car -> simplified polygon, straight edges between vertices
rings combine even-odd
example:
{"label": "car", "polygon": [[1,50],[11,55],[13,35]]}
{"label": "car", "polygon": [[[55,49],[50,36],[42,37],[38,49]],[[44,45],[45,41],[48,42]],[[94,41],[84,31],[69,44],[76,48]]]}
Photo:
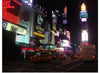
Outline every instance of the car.
{"label": "car", "polygon": [[37,54],[32,57],[31,58],[32,61],[37,62],[50,62],[51,60],[50,56],[49,55],[45,53],[40,53],[42,54],[38,55]]}
{"label": "car", "polygon": [[54,54],[49,54],[49,58],[52,60],[55,60],[56,59],[56,55]]}
{"label": "car", "polygon": [[75,54],[74,57],[75,58],[84,58],[79,54]]}
{"label": "car", "polygon": [[59,54],[58,57],[58,59],[65,59],[65,54]]}

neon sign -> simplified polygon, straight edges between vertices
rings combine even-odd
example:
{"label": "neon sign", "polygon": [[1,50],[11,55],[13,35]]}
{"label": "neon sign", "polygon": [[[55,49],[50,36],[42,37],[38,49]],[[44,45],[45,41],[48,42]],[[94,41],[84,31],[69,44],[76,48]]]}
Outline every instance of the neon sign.
{"label": "neon sign", "polygon": [[81,11],[86,11],[86,6],[83,2],[81,6]]}
{"label": "neon sign", "polygon": [[[2,14],[3,12],[2,18],[7,21],[11,22],[15,24],[18,24],[18,20],[19,16],[18,18],[19,12],[19,11],[21,4],[19,1],[15,0],[3,0],[2,2],[3,4],[2,9],[3,7],[2,11],[3,9]],[[16,4],[17,4],[17,5],[16,6]],[[19,5],[20,5],[20,6],[19,7]]]}
{"label": "neon sign", "polygon": [[11,1],[9,0],[8,1],[4,0],[3,3],[3,8],[15,8],[15,7],[10,5]]}
{"label": "neon sign", "polygon": [[14,2],[21,6],[22,4],[16,0],[13,0]]}
{"label": "neon sign", "polygon": [[[11,6],[11,0],[3,0],[2,4],[3,2],[3,8],[15,8],[15,6]],[[21,6],[22,4],[16,0],[13,0],[13,2],[14,2]]]}

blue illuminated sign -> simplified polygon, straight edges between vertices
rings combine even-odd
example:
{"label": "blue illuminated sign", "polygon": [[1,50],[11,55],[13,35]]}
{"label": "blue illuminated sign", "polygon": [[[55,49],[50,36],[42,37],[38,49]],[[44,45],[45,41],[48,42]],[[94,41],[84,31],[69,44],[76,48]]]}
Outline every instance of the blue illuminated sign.
{"label": "blue illuminated sign", "polygon": [[8,23],[6,21],[2,21],[2,25],[3,29],[5,29],[6,31],[7,25]]}

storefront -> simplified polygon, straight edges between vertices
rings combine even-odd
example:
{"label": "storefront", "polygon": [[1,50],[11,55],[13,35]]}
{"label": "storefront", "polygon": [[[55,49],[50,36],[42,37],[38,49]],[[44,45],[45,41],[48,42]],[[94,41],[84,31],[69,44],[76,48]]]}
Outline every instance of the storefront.
{"label": "storefront", "polygon": [[29,60],[30,58],[31,57],[35,55],[36,53],[40,51],[38,48],[28,47],[21,47],[21,51],[22,49],[21,54],[22,58],[25,59]]}

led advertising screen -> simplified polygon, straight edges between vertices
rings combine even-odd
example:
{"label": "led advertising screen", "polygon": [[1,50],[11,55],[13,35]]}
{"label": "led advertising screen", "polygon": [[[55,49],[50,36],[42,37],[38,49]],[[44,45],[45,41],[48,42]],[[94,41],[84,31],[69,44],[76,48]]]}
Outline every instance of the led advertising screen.
{"label": "led advertising screen", "polygon": [[80,13],[80,17],[83,18],[87,18],[88,14],[87,16],[87,11],[81,11]]}
{"label": "led advertising screen", "polygon": [[29,38],[28,34],[29,36],[28,32],[25,36],[23,35],[16,34],[16,42],[22,43],[29,44]]}
{"label": "led advertising screen", "polygon": [[52,44],[52,34],[49,32],[45,32],[44,36],[45,34],[44,40],[40,40],[40,43],[45,44]]}
{"label": "led advertising screen", "polygon": [[67,40],[62,40],[62,46],[65,47],[70,47],[69,41]]}
{"label": "led advertising screen", "polygon": [[87,22],[87,18],[81,18],[81,22]]}
{"label": "led advertising screen", "polygon": [[19,17],[20,8],[22,4],[21,5],[21,0],[2,0],[2,16],[3,20],[5,20],[15,24],[18,24],[18,20],[19,18],[18,15]]}
{"label": "led advertising screen", "polygon": [[50,45],[50,50],[54,50],[55,49],[55,45]]}
{"label": "led advertising screen", "polygon": [[63,24],[67,24],[67,20],[64,19],[63,22]]}
{"label": "led advertising screen", "polygon": [[81,7],[81,11],[86,11],[86,7],[85,3],[82,3]]}
{"label": "led advertising screen", "polygon": [[67,24],[67,14],[65,13],[62,14],[63,18],[63,24]]}
{"label": "led advertising screen", "polygon": [[52,11],[52,29],[55,30],[56,30],[57,18],[56,13],[55,15],[54,11]]}
{"label": "led advertising screen", "polygon": [[37,19],[37,23],[39,26],[43,25],[43,19],[40,14],[39,16],[38,14]]}
{"label": "led advertising screen", "polygon": [[16,42],[28,44],[30,43],[31,30],[30,27],[31,29],[32,19],[32,9],[31,11],[32,8],[31,7],[27,7],[23,2],[22,4],[19,16],[19,23],[18,21],[19,24],[27,29],[27,31],[26,35],[23,36],[23,35],[16,34]]}
{"label": "led advertising screen", "polygon": [[36,13],[35,14],[36,19],[35,22],[34,35],[39,36],[44,38],[44,30],[45,26],[44,22],[44,18],[40,15]]}
{"label": "led advertising screen", "polygon": [[86,30],[82,30],[81,34],[82,36],[82,42],[88,42],[88,31]]}

